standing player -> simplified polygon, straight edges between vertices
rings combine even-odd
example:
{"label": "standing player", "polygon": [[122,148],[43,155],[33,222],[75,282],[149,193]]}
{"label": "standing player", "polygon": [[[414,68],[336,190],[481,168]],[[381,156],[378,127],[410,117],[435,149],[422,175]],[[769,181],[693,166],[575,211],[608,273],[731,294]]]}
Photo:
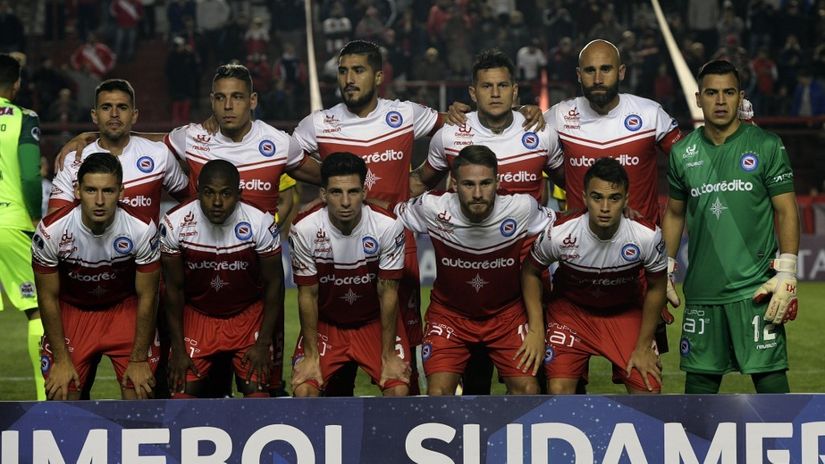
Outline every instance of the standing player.
{"label": "standing player", "polygon": [[[550,394],[575,394],[579,382],[586,376],[589,358],[593,355],[605,356],[613,365],[614,382],[625,384],[629,393],[660,392],[661,373],[654,337],[660,309],[665,304],[666,278],[666,263],[661,230],[651,221],[624,218],[623,213],[628,201],[628,175],[619,162],[611,158],[601,158],[589,168],[584,178],[585,190],[581,193],[588,210],[559,220],[535,241],[531,254],[522,269],[522,286],[525,304],[529,311],[541,310],[541,272],[551,264],[558,261],[559,267],[554,273],[554,290],[547,308],[547,338],[549,345],[544,359]],[[640,269],[644,271],[645,283],[639,282]]]}
{"label": "standing player", "polygon": [[322,180],[321,197],[325,206],[319,206],[297,218],[290,232],[293,268],[298,291],[301,332],[294,355],[293,386],[295,396],[319,396],[328,379],[345,363],[353,361],[362,367],[382,390],[385,396],[406,396],[409,392],[409,357],[408,344],[398,312],[398,282],[403,272],[405,232],[402,225],[384,210],[364,204],[367,166],[361,158],[349,153],[335,153],[327,156],[321,168]]}
{"label": "standing player", "polygon": [[[687,372],[685,393],[718,393],[723,374],[735,370],[751,375],[757,393],[788,393],[789,387],[786,372],[788,365],[784,323],[795,318],[797,310],[797,259],[800,230],[790,162],[782,142],[776,135],[749,124],[742,124],[737,117],[737,108],[743,95],[737,70],[731,63],[722,60],[709,62],[699,71],[696,101],[703,112],[705,124],[674,146],[668,169],[670,195],[663,225],[671,273],[683,230],[687,226],[689,241],[689,261],[684,288],[686,303],[680,343],[681,369]],[[776,260],[777,236],[780,255]],[[678,307],[678,298],[671,302]]]}
{"label": "standing player", "polygon": [[485,346],[510,394],[536,394],[540,390],[534,376],[540,365],[545,349],[543,316],[540,307],[526,312],[522,301],[519,277],[520,259],[524,241],[547,227],[554,217],[553,212],[542,207],[529,195],[497,195],[497,158],[490,149],[481,145],[473,145],[463,148],[452,164],[451,173],[456,185],[456,193],[431,194],[426,193],[396,207],[399,218],[413,232],[430,234],[436,254],[437,273],[428,310],[422,357],[427,378],[429,395],[450,395],[454,393],[469,357],[471,344]]}
{"label": "standing player", "polygon": [[207,393],[204,377],[208,376],[212,356],[221,353],[231,353],[236,376],[239,389],[246,397],[266,397],[272,360],[271,349],[275,321],[283,310],[281,296],[283,279],[278,228],[272,216],[240,200],[240,177],[237,169],[226,160],[213,160],[205,164],[198,178],[198,197],[175,208],[164,216],[160,231],[163,269],[166,288],[168,326],[172,342],[170,369],[170,387],[174,398],[200,397]]}
{"label": "standing player", "polygon": [[62,208],[44,218],[38,226],[32,243],[33,265],[46,336],[43,345],[43,369],[48,399],[80,399],[80,390],[96,366],[96,359],[105,354],[111,358],[124,400],[150,397],[155,383],[153,373],[158,361],[158,342],[154,331],[160,262],[157,231],[154,221],[133,214],[129,207],[118,204],[123,195],[121,163],[108,152],[88,155],[78,172],[78,184],[74,191],[81,204]]}
{"label": "standing player", "polygon": [[34,284],[34,276],[31,269],[31,235],[41,215],[41,183],[40,174],[39,123],[36,113],[11,103],[20,88],[21,64],[8,54],[0,54],[0,200],[0,294],[0,310],[4,309],[7,304],[24,312],[28,320],[27,344],[29,356],[34,369],[35,391],[38,400],[45,400],[44,383],[40,367],[39,342],[43,335],[43,331]]}

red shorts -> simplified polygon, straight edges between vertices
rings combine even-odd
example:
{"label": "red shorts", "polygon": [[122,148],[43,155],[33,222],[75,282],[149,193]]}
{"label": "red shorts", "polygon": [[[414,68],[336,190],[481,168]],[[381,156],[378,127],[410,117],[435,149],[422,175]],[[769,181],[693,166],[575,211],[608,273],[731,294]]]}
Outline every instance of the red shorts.
{"label": "red shorts", "polygon": [[[61,317],[64,334],[71,361],[78,375],[80,383],[84,385],[89,377],[91,369],[96,368],[99,356],[106,355],[111,359],[118,382],[120,384],[132,353],[136,323],[137,297],[131,297],[106,309],[92,311],[84,310],[63,301],[60,302]],[[48,379],[50,369],[54,361],[50,345],[44,335],[41,347],[41,365],[44,378]],[[155,340],[150,346],[148,359],[150,368],[154,374],[159,360],[159,340],[155,331]],[[73,383],[69,385],[69,391],[80,391]],[[134,388],[130,381],[127,388]]]}
{"label": "red shorts", "polygon": [[486,346],[488,352],[501,377],[522,377],[526,375],[517,367],[518,361],[513,359],[522,344],[526,333],[527,321],[526,311],[521,300],[488,319],[477,320],[466,318],[431,300],[426,316],[426,330],[422,347],[423,366],[426,375],[443,372],[463,374],[470,355],[470,345],[478,344]]}
{"label": "red shorts", "polygon": [[[263,303],[259,301],[252,304],[242,311],[227,317],[217,317],[204,314],[187,305],[183,309],[183,326],[184,344],[196,368],[203,377],[208,373],[212,365],[211,357],[219,353],[233,353],[232,363],[237,377],[254,382],[258,381],[257,375],[253,373],[251,378],[246,378],[250,368],[241,363],[248,349],[254,345],[263,321]],[[188,370],[186,381],[191,382],[201,379]]]}
{"label": "red shorts", "polygon": [[[354,328],[344,328],[321,321],[317,323],[318,338],[317,342],[320,359],[320,369],[326,384],[335,372],[345,364],[351,361],[356,362],[371,378],[377,386],[381,376],[381,341],[382,337],[380,320],[376,320]],[[403,360],[410,362],[410,354],[408,342],[399,316],[398,320],[395,350],[398,356]],[[303,337],[299,336],[293,357],[293,365],[304,356]],[[385,383],[383,389],[407,384],[397,380],[391,380]],[[314,381],[310,381],[317,389],[318,385]]]}
{"label": "red shorts", "polygon": [[423,332],[420,305],[420,276],[415,237],[409,229],[405,229],[405,235],[406,244],[404,270],[398,289],[398,298],[401,316],[403,320],[405,331],[411,347],[415,347],[421,345],[423,337]]}
{"label": "red shorts", "polygon": [[[642,319],[642,312],[640,308],[630,308],[622,312],[614,312],[603,314],[587,310],[563,298],[555,299],[548,305],[546,339],[549,344],[545,359],[545,369],[548,379],[559,378],[586,378],[589,358],[594,355],[603,356],[613,364],[613,383],[623,383],[635,389],[646,391],[647,389],[638,370],[633,369],[629,379],[625,374],[625,369],[637,342]],[[650,376],[651,385],[654,389],[660,389],[660,385]]]}

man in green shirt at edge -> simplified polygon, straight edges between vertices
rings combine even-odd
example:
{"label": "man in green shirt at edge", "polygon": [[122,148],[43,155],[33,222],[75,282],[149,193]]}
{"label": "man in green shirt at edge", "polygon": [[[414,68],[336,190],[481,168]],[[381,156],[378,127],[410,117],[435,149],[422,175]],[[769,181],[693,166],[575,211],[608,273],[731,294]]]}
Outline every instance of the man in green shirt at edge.
{"label": "man in green shirt at edge", "polygon": [[[684,288],[686,302],[680,343],[681,369],[686,372],[685,394],[716,394],[724,374],[736,370],[751,376],[757,393],[786,393],[790,391],[787,377],[788,361],[784,322],[795,319],[797,310],[797,262],[800,228],[789,158],[779,137],[756,126],[741,123],[737,116],[737,108],[743,96],[738,72],[730,62],[719,60],[707,63],[699,72],[696,100],[703,113],[705,124],[674,145],[669,158],[668,176],[670,195],[663,222],[663,231],[669,258],[668,272],[672,275],[683,229],[687,224],[689,261]],[[678,297],[671,287],[667,297],[674,306],[680,305]],[[776,260],[777,236],[780,254]]]}
{"label": "man in green shirt at edge", "polygon": [[34,112],[10,103],[20,88],[21,64],[8,54],[0,54],[0,283],[3,289],[3,297],[0,301],[0,310],[9,305],[25,312],[28,319],[28,352],[33,366],[37,400],[45,400],[44,380],[40,368],[40,341],[44,332],[40,318],[31,262],[31,237],[41,216],[41,189],[39,140],[40,136],[38,117]]}

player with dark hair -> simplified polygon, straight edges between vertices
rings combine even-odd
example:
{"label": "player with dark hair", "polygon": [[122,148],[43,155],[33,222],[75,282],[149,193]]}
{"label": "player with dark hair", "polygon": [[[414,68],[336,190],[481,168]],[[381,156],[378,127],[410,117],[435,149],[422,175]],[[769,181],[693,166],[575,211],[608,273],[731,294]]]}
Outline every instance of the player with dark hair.
{"label": "player with dark hair", "polygon": [[43,219],[38,226],[32,243],[33,265],[46,336],[43,345],[43,370],[48,399],[80,399],[80,389],[89,379],[99,357],[105,354],[111,358],[124,400],[151,397],[155,382],[153,374],[158,361],[158,342],[155,329],[159,268],[158,236],[155,221],[133,213],[130,207],[121,204],[123,171],[119,160],[109,153],[93,153],[88,156],[78,170],[78,183],[74,191],[80,205],[63,207]]}
{"label": "player with dark hair", "polygon": [[295,396],[319,396],[334,373],[348,362],[355,362],[365,370],[386,396],[403,396],[409,393],[410,369],[410,353],[398,310],[398,282],[403,272],[405,235],[403,227],[389,212],[364,203],[367,166],[361,158],[350,153],[333,153],[326,157],[321,168],[322,185],[321,196],[324,203],[298,217],[290,231],[293,273],[297,285],[301,330],[293,359],[293,387]]}
{"label": "player with dark hair", "polygon": [[173,398],[201,397],[210,394],[212,389],[206,382],[215,356],[231,355],[239,390],[247,397],[267,397],[272,363],[272,344],[275,322],[283,311],[283,274],[280,249],[280,234],[272,216],[241,200],[240,176],[236,167],[224,160],[211,160],[202,167],[198,180],[198,198],[179,205],[164,216],[160,228],[163,271],[166,284],[166,311],[172,344],[169,373],[169,383]]}
{"label": "player with dark hair", "polygon": [[0,54],[0,123],[3,129],[0,133],[0,288],[0,311],[9,306],[24,312],[28,320],[27,333],[27,349],[34,371],[35,391],[37,400],[45,400],[44,382],[40,369],[39,344],[43,331],[31,267],[31,236],[41,215],[41,205],[40,150],[39,145],[40,131],[37,113],[12,103],[21,86],[21,65],[15,58],[7,54]]}
{"label": "player with dark hair", "polygon": [[470,356],[470,347],[476,345],[485,347],[511,394],[536,394],[540,391],[535,376],[544,355],[544,326],[541,308],[527,311],[522,302],[518,271],[524,242],[546,228],[552,221],[555,213],[540,206],[532,196],[522,194],[497,195],[497,155],[484,145],[471,145],[462,149],[452,166],[452,173],[456,187],[456,193],[425,193],[396,207],[396,212],[405,226],[414,232],[430,234],[436,255],[437,273],[426,317],[426,328],[422,348],[422,357],[430,395],[453,395]]}
{"label": "player with dark hair", "polygon": [[[589,358],[594,355],[605,356],[613,365],[613,378],[615,383],[624,383],[629,393],[660,392],[661,369],[654,339],[660,309],[665,303],[666,277],[666,261],[661,230],[653,222],[626,218],[623,214],[629,197],[629,176],[617,159],[601,158],[585,172],[583,198],[587,211],[560,219],[534,242],[531,254],[522,267],[522,288],[525,305],[532,311],[542,307],[542,291],[541,272],[556,261],[560,265],[554,273],[554,287],[546,310],[548,347],[545,356],[545,368],[550,394],[575,394],[578,383],[586,375]],[[638,279],[641,269],[644,273],[644,283]]]}
{"label": "player with dark hair", "polygon": [[681,369],[686,371],[685,393],[717,394],[724,374],[735,370],[751,375],[757,393],[786,393],[790,391],[786,372],[788,368],[787,343],[784,323],[795,319],[797,311],[797,259],[800,236],[800,226],[789,157],[779,137],[758,127],[742,123],[736,115],[743,93],[737,69],[728,61],[718,60],[706,64],[699,72],[696,103],[702,110],[706,124],[688,135],[673,148],[668,167],[670,194],[663,224],[669,261],[674,264],[683,230],[687,226],[689,265],[684,283],[685,307],[680,344]]}

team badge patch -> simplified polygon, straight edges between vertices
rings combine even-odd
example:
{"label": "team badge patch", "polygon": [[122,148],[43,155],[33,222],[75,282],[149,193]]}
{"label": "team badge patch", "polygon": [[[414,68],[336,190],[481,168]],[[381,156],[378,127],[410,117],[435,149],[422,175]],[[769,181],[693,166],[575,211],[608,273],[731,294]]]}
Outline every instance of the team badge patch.
{"label": "team badge patch", "polygon": [[640,248],[636,245],[631,243],[623,246],[621,251],[621,255],[624,260],[630,262],[636,261],[640,259]]}
{"label": "team badge patch", "polygon": [[524,147],[528,149],[533,149],[537,147],[539,143],[539,139],[538,135],[534,132],[527,132],[523,134],[521,141]]}
{"label": "team badge patch", "polygon": [[680,341],[680,353],[682,356],[686,356],[690,353],[691,349],[690,342],[687,338],[682,338]]}
{"label": "team badge patch", "polygon": [[45,243],[43,239],[39,234],[35,234],[33,237],[33,242],[39,249],[43,249],[45,245]]}
{"label": "team badge patch", "polygon": [[42,354],[41,359],[41,371],[44,375],[48,373],[50,369],[50,360],[48,356]]}
{"label": "team badge patch", "polygon": [[386,116],[385,120],[388,125],[393,128],[399,128],[403,122],[403,117],[399,112],[395,111],[390,111]]}
{"label": "team badge patch", "polygon": [[240,240],[247,240],[252,237],[252,229],[251,225],[247,222],[240,222],[235,226],[234,230],[236,237]]}
{"label": "team badge patch", "polygon": [[500,233],[505,237],[511,237],[515,233],[516,229],[516,221],[511,218],[503,220],[500,226]]}
{"label": "team badge patch", "polygon": [[151,157],[147,156],[142,156],[136,161],[136,166],[141,172],[145,173],[149,173],[153,171],[155,166],[154,161]]}
{"label": "team badge patch", "polygon": [[634,132],[639,130],[642,126],[642,119],[639,115],[633,114],[629,114],[624,120],[624,124],[625,128],[629,130]]}
{"label": "team badge patch", "polygon": [[744,172],[751,172],[758,168],[758,159],[755,154],[751,153],[744,153],[740,158],[740,166]]}
{"label": "team badge patch", "polygon": [[280,233],[280,230],[278,225],[276,221],[273,221],[268,228],[269,231],[273,238],[278,237]]}
{"label": "team badge patch", "polygon": [[259,151],[262,155],[266,157],[270,157],[274,155],[276,151],[276,146],[272,141],[268,140],[264,140],[259,143]]}
{"label": "team badge patch", "polygon": [[120,254],[127,254],[131,252],[133,248],[133,242],[128,237],[122,236],[124,237],[119,237],[115,239],[113,243],[113,247],[116,252]]}
{"label": "team badge patch", "polygon": [[21,298],[33,298],[35,295],[35,290],[33,282],[23,282],[19,287]]}
{"label": "team badge patch", "polygon": [[423,362],[427,362],[430,358],[432,354],[432,345],[429,343],[424,343],[421,348],[421,352],[422,360]]}
{"label": "team badge patch", "polygon": [[366,254],[371,255],[375,254],[378,250],[378,243],[376,239],[370,236],[365,236],[362,240],[363,249]]}
{"label": "team badge patch", "polygon": [[39,128],[40,127],[33,127],[31,131],[31,135],[35,140],[39,142],[40,140],[41,132]]}
{"label": "team badge patch", "polygon": [[165,237],[167,234],[167,229],[165,225],[166,224],[160,224],[159,231],[160,236]]}
{"label": "team badge patch", "polygon": [[544,364],[549,364],[553,360],[555,356],[555,352],[552,346],[551,345],[547,345],[545,349],[545,353],[544,358],[543,360]]}

